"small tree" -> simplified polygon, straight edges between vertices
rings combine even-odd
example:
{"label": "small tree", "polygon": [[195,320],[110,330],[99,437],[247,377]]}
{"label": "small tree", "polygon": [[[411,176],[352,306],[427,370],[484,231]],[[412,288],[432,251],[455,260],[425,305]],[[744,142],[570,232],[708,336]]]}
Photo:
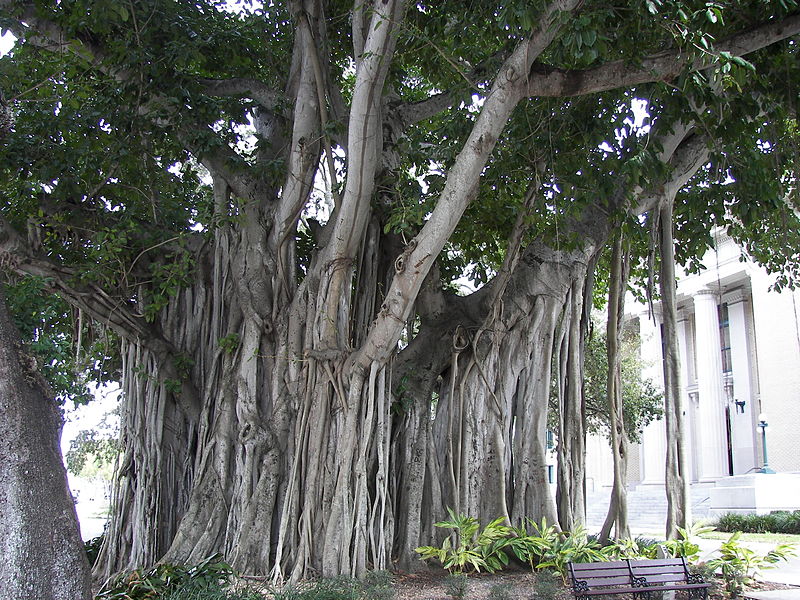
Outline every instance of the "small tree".
{"label": "small tree", "polygon": [[[663,396],[651,380],[641,375],[644,366],[638,352],[638,342],[635,335],[627,330],[623,330],[620,348],[621,376],[621,385],[624,425],[629,441],[638,442],[644,428],[650,423],[663,417]],[[610,417],[606,400],[606,377],[608,366],[606,351],[606,333],[597,326],[586,344],[585,384],[587,427],[589,433],[596,433],[610,436]]]}

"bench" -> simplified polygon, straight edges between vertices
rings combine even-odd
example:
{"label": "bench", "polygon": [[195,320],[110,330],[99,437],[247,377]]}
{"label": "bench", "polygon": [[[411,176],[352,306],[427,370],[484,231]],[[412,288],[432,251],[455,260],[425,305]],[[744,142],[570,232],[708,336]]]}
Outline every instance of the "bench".
{"label": "bench", "polygon": [[684,557],[659,559],[628,559],[616,561],[589,563],[569,563],[569,571],[573,590],[576,600],[589,600],[594,596],[631,593],[637,598],[652,598],[651,593],[656,592],[678,590],[685,590],[690,598],[706,599],[710,584],[705,582],[702,576],[690,573]]}

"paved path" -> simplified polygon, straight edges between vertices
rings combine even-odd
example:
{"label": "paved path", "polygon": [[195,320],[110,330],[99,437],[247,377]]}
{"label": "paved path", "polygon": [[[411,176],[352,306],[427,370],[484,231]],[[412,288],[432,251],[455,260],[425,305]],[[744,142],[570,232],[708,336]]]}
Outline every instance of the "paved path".
{"label": "paved path", "polygon": [[800,599],[800,589],[794,590],[787,589],[785,590],[763,591],[753,592],[747,592],[743,594],[743,598],[748,598],[754,600],[796,600]]}

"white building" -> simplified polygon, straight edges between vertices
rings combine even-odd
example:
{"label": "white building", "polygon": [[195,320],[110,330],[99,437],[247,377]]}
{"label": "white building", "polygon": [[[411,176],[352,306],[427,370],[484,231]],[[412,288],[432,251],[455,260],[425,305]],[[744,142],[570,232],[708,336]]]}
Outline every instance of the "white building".
{"label": "white building", "polygon": [[[706,268],[700,274],[682,274],[678,284],[678,332],[681,363],[681,380],[688,438],[688,465],[690,481],[694,483],[716,482],[725,485],[721,479],[760,471],[764,464],[759,414],[767,417],[766,441],[768,466],[778,473],[800,472],[800,291],[769,291],[774,278],[745,256],[739,246],[721,231],[716,237],[716,249],[708,252],[702,261]],[[632,447],[628,479],[629,485],[663,483],[665,470],[665,430],[663,420],[652,423],[644,432],[637,452]],[[647,307],[628,300],[627,311],[630,325],[639,329],[642,357],[646,367],[645,375],[660,385],[663,381],[659,305],[655,307],[655,321],[650,317]],[[607,440],[597,437],[587,443],[587,487],[590,492],[612,483],[611,458]]]}

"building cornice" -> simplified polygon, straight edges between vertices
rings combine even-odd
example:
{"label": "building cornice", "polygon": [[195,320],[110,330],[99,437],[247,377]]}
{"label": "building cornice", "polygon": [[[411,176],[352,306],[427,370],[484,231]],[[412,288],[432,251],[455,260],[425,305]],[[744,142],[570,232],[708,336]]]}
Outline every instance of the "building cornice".
{"label": "building cornice", "polygon": [[724,294],[722,298],[722,302],[729,304],[735,304],[743,301],[747,299],[747,293],[741,288],[737,288],[739,289],[732,290]]}

